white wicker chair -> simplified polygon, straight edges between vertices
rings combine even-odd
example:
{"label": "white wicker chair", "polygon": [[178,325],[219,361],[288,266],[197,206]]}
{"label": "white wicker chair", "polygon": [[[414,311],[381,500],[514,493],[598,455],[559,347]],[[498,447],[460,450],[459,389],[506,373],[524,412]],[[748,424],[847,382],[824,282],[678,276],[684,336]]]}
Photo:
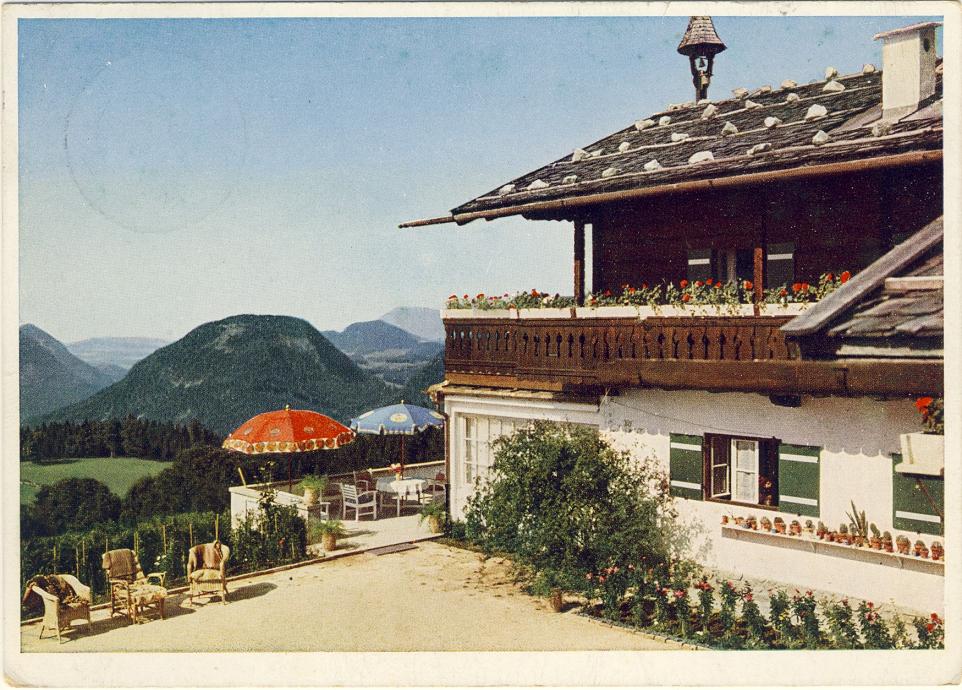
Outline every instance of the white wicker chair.
{"label": "white wicker chair", "polygon": [[70,628],[75,620],[85,620],[88,633],[91,629],[90,611],[91,597],[91,588],[84,585],[74,576],[67,574],[59,575],[82,601],[65,604],[61,603],[59,598],[35,585],[31,587],[32,591],[43,599],[44,606],[44,614],[39,635],[41,639],[45,630],[52,629],[56,630],[58,642],[62,642],[61,631]]}
{"label": "white wicker chair", "polygon": [[362,514],[370,513],[376,521],[377,513],[378,503],[376,490],[359,492],[357,487],[352,484],[342,483],[340,486],[342,498],[342,519],[346,519],[346,514],[348,510],[355,510],[355,521],[359,521]]}

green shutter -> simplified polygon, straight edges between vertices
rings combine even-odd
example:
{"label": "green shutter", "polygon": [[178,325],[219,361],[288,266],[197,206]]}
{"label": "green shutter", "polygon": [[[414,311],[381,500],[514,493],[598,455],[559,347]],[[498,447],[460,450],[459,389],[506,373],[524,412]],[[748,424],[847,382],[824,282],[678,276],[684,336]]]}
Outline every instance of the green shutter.
{"label": "green shutter", "polygon": [[703,500],[703,464],[702,437],[697,435],[670,434],[670,495],[697,500]]}
{"label": "green shutter", "polygon": [[785,444],[779,444],[778,455],[778,506],[781,511],[819,518],[820,464],[821,447]]}
{"label": "green shutter", "polygon": [[902,461],[901,454],[893,454],[893,525],[895,529],[935,535],[943,535],[943,521],[939,514],[944,514],[944,478],[906,475],[894,471],[894,466]]}

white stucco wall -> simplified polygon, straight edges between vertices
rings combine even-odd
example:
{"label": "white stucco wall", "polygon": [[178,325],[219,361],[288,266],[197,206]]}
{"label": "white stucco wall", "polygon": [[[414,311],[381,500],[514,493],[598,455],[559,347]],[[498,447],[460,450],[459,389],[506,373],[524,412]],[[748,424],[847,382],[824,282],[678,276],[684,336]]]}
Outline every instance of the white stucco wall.
{"label": "white stucco wall", "polygon": [[[779,438],[784,443],[821,447],[819,507],[820,519],[831,529],[838,529],[853,501],[881,531],[907,535],[914,541],[920,535],[892,530],[892,453],[899,450],[899,433],[918,430],[918,418],[911,401],[878,401],[866,398],[803,398],[800,408],[774,406],[765,395],[634,389],[617,396],[602,396],[597,405],[533,400],[454,396],[445,399],[445,412],[450,415],[451,505],[453,519],[461,519],[470,487],[461,480],[461,442],[458,416],[467,414],[524,419],[539,419],[595,425],[617,446],[631,451],[639,460],[649,459],[668,470],[669,434],[727,433]],[[885,602],[890,600],[921,612],[944,611],[941,564],[921,563],[868,551],[857,551],[817,543],[721,530],[721,515],[782,516],[786,521],[810,519],[787,512],[731,506],[725,503],[678,499],[683,519],[699,524],[701,532],[694,550],[699,561],[709,566],[819,589]],[[934,537],[923,536],[928,544]]]}

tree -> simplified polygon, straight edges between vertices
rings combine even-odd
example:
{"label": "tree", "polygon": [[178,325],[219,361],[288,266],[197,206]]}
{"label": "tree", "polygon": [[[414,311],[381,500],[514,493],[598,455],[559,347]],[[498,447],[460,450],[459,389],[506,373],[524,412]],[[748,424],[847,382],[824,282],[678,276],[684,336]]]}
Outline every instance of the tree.
{"label": "tree", "polygon": [[675,575],[688,564],[684,557],[688,534],[679,523],[665,479],[652,462],[638,461],[628,453],[613,449],[595,430],[586,427],[535,423],[495,442],[495,460],[486,481],[481,482],[468,503],[466,514],[467,534],[489,552],[508,552],[517,564],[528,567],[535,576],[550,574],[552,579],[574,589],[587,589],[588,578],[610,568],[653,573],[652,577]]}
{"label": "tree", "polygon": [[120,514],[121,501],[104,483],[90,478],[69,478],[41,487],[30,510],[33,518],[33,529],[46,534],[57,534],[70,530],[83,530],[101,522],[116,520]]}

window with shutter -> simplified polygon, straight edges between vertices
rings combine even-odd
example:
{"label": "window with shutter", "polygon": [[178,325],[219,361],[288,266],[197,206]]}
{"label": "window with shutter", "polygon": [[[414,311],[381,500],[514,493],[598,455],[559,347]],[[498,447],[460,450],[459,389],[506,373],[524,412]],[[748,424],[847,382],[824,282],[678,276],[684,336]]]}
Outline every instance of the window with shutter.
{"label": "window with shutter", "polygon": [[765,280],[766,287],[777,287],[784,284],[791,285],[794,281],[794,261],[795,245],[791,243],[768,244],[766,255]]}
{"label": "window with shutter", "polygon": [[778,505],[783,511],[819,518],[820,469],[820,447],[783,444],[779,444],[778,459],[778,476],[779,488]]}
{"label": "window with shutter", "polygon": [[702,445],[702,437],[697,435],[670,434],[669,486],[671,495],[690,499],[703,500],[703,467],[704,459]]}
{"label": "window with shutter", "polygon": [[775,457],[776,440],[767,438],[733,436],[718,434],[705,434],[706,451],[704,461],[704,495],[711,500],[729,501],[740,504],[771,505],[776,503],[777,469]]}
{"label": "window with shutter", "polygon": [[711,249],[700,249],[696,250],[688,250],[687,279],[692,282],[699,280],[704,281],[713,276],[712,259],[712,253]]}
{"label": "window with shutter", "polygon": [[895,529],[938,535],[943,534],[944,498],[944,479],[937,477],[926,477],[904,474],[894,471],[894,466],[902,461],[902,454],[893,454],[893,525]]}

